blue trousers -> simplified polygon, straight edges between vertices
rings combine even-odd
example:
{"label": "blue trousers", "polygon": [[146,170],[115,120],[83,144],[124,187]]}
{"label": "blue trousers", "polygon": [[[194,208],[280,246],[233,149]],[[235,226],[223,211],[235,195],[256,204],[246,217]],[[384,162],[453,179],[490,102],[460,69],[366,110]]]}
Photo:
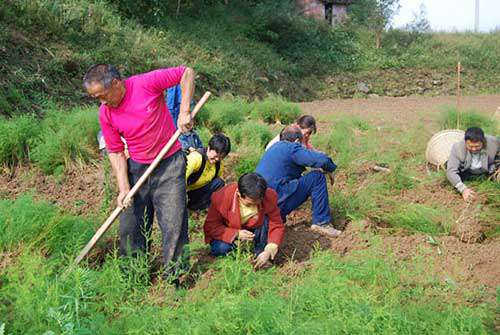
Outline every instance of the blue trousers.
{"label": "blue trousers", "polygon": [[[286,222],[286,216],[301,205],[310,197],[312,202],[312,223],[316,225],[323,225],[331,223],[331,216],[328,196],[327,181],[325,175],[319,171],[312,171],[298,178],[298,186],[294,193],[291,194],[278,204],[283,221]],[[280,199],[282,196],[280,193]]]}
{"label": "blue trousers", "polygon": [[[254,238],[253,242],[255,255],[259,255],[264,249],[267,244],[268,238],[268,234],[269,226],[267,217],[265,217],[264,221],[262,226],[251,231],[254,233]],[[234,242],[230,244],[219,240],[214,240],[210,243],[211,251],[212,255],[217,256],[226,256],[230,252],[236,248],[236,244]]]}
{"label": "blue trousers", "polygon": [[188,208],[192,210],[201,210],[206,209],[210,206],[212,193],[213,193],[221,188],[225,185],[224,181],[218,177],[213,179],[210,183],[198,189],[190,191],[189,190],[187,194],[188,198]]}

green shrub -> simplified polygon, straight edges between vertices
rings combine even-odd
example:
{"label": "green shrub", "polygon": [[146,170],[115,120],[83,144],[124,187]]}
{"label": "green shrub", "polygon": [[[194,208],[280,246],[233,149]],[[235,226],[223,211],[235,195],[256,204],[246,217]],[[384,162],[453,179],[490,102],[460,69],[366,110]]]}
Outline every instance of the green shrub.
{"label": "green shrub", "polygon": [[37,143],[41,131],[39,123],[34,117],[26,115],[25,116],[15,117],[12,119],[0,119],[0,165],[14,166],[19,163],[29,161],[31,148]]}
{"label": "green shrub", "polygon": [[342,324],[341,330],[346,333],[369,334],[403,333],[416,334],[425,333],[456,334],[461,333],[486,334],[495,314],[489,311],[486,304],[466,304],[446,285],[426,271],[430,263],[416,260],[410,268],[392,258],[386,259],[377,258],[385,251],[372,247],[355,255],[339,257],[329,252],[315,252],[306,269],[299,268],[293,276],[279,271],[254,271],[249,261],[251,254],[239,251],[217,261],[207,284],[189,291],[172,289],[160,281],[153,285],[144,280],[146,264],[141,258],[136,263],[109,257],[100,269],[78,268],[65,279],[59,277],[56,260],[48,260],[36,252],[23,253],[2,275],[1,295],[8,303],[0,304],[0,311],[8,331],[14,333],[84,333],[103,334],[139,333],[162,334],[177,334],[181,328],[195,334],[222,334],[237,333],[268,334],[272,333],[323,334]]}
{"label": "green shrub", "polygon": [[393,169],[386,180],[385,186],[392,190],[398,190],[398,191],[411,189],[414,185],[414,182],[410,175],[408,170],[399,162]]}
{"label": "green shrub", "polygon": [[409,204],[407,205],[402,205],[394,210],[393,214],[389,215],[388,221],[391,226],[404,228],[411,231],[427,233],[428,234],[438,234],[448,232],[450,227],[447,223],[446,213],[443,213],[435,209],[419,204]]}
{"label": "green shrub", "polygon": [[236,125],[244,121],[246,116],[250,113],[250,105],[243,100],[238,98],[230,99],[224,98],[226,99],[214,99],[206,104],[203,111],[200,111],[200,117],[197,122],[202,123],[213,132],[223,132],[227,127]]}
{"label": "green shrub", "polygon": [[80,164],[87,163],[97,157],[97,140],[96,138],[99,128],[96,111],[93,109],[76,109],[66,113],[59,111],[49,111],[42,123],[43,131],[40,142],[33,150],[32,158],[36,165],[42,169],[45,173],[53,173],[60,167],[65,168],[74,163]]}
{"label": "green shrub", "polygon": [[241,147],[238,153],[238,161],[234,168],[235,173],[238,177],[245,173],[254,172],[257,165],[261,157],[263,152],[263,148],[249,147]]}
{"label": "green shrub", "polygon": [[274,137],[267,125],[254,121],[248,121],[241,124],[232,127],[227,130],[227,135],[230,137],[233,144],[238,145],[253,146],[259,148],[264,148],[267,143]]}
{"label": "green shrub", "polygon": [[465,130],[470,127],[478,127],[482,128],[485,133],[494,134],[498,132],[498,128],[497,121],[490,118],[474,110],[470,110],[462,112],[459,112],[455,109],[457,108],[449,107],[442,113],[441,121],[441,125],[443,129],[456,129],[458,124],[459,129]]}
{"label": "green shrub", "polygon": [[209,129],[205,127],[200,127],[196,129],[196,131],[200,138],[202,142],[205,147],[207,146],[209,141],[212,136],[212,135]]}
{"label": "green shrub", "polygon": [[347,168],[353,158],[352,144],[354,139],[354,134],[353,129],[356,128],[349,119],[344,119],[333,123],[333,129],[327,134],[318,134],[312,137],[313,144],[326,153],[332,156],[333,159],[338,166],[343,169]]}
{"label": "green shrub", "polygon": [[262,101],[254,103],[252,114],[253,116],[262,120],[265,122],[270,123],[280,122],[283,124],[289,124],[293,122],[300,116],[301,112],[300,107],[296,104],[285,101],[281,96],[271,95]]}
{"label": "green shrub", "polygon": [[36,239],[46,226],[50,224],[57,212],[55,208],[45,203],[33,203],[33,198],[26,196],[13,201],[5,200],[0,201],[0,230],[3,232],[0,235],[0,245],[3,250],[12,249],[20,243],[28,243]]}
{"label": "green shrub", "polygon": [[23,244],[52,253],[74,254],[93,236],[93,224],[88,220],[76,217],[61,215],[55,206],[44,202],[35,202],[31,196],[23,196],[15,200],[0,200],[0,229],[2,233],[0,236],[0,250],[15,250],[16,246]]}

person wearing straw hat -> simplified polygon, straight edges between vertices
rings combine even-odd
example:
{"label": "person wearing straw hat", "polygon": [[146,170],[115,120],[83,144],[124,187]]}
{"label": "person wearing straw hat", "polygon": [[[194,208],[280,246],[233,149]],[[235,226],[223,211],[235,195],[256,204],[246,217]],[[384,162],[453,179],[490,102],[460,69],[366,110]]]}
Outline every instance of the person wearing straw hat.
{"label": "person wearing straw hat", "polygon": [[[177,276],[184,247],[188,242],[188,214],[186,206],[186,160],[178,140],[175,143],[133,198],[132,203],[124,203],[131,188],[140,178],[176,131],[176,127],[165,103],[164,91],[170,87],[181,84],[182,98],[177,126],[184,133],[192,128],[190,106],[193,96],[195,75],[193,69],[183,66],[160,69],[123,79],[116,68],[109,64],[97,64],[90,67],[83,78],[84,86],[90,96],[100,101],[99,120],[111,164],[116,177],[119,190],[117,201],[120,207],[126,207],[120,217],[120,254],[133,256],[146,251],[152,228],[153,215],[155,211],[162,232],[163,260],[166,267],[165,277],[173,278]],[[125,157],[123,138],[127,144],[130,158]]]}
{"label": "person wearing straw hat", "polygon": [[499,163],[500,155],[499,157],[500,142],[498,137],[485,135],[482,129],[477,127],[472,127],[466,130],[463,141],[458,142],[453,145],[447,164],[447,177],[449,181],[462,195],[464,201],[468,201],[473,198],[475,194],[473,190],[464,184],[466,180],[476,176],[487,174],[493,175],[498,173]]}

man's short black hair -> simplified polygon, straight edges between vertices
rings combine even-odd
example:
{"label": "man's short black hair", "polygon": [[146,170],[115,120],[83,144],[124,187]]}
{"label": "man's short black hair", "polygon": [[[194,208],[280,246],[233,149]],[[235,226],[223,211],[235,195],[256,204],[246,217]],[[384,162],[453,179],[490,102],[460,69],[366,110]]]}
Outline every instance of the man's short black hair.
{"label": "man's short black hair", "polygon": [[485,145],[486,141],[485,135],[482,129],[478,127],[471,127],[466,130],[464,138],[465,138],[465,141],[470,140],[468,141],[475,142],[481,142]]}
{"label": "man's short black hair", "polygon": [[238,183],[238,188],[239,192],[242,197],[247,197],[256,200],[261,200],[264,198],[267,187],[267,182],[262,176],[257,173],[245,173],[239,178]]}
{"label": "man's short black hair", "polygon": [[117,68],[110,64],[95,64],[89,68],[84,76],[83,81],[84,85],[88,85],[92,83],[98,83],[102,84],[105,88],[109,88],[113,79],[121,80],[121,75]]}
{"label": "man's short black hair", "polygon": [[296,124],[302,129],[311,129],[313,134],[317,132],[316,124],[316,121],[314,117],[310,115],[303,115],[296,120]]}
{"label": "man's short black hair", "polygon": [[301,131],[299,127],[294,125],[291,125],[286,127],[281,131],[280,136],[280,141],[285,141],[294,142],[297,140],[302,140],[303,136]]}
{"label": "man's short black hair", "polygon": [[215,150],[219,155],[227,156],[231,149],[231,143],[229,138],[223,134],[215,134],[209,141],[208,146],[211,150]]}

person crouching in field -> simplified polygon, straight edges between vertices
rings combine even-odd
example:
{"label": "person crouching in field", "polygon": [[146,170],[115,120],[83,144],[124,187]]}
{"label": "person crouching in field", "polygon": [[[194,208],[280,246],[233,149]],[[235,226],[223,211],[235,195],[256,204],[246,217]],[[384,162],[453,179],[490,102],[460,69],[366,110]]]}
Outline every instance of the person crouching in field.
{"label": "person crouching in field", "polygon": [[[300,206],[310,197],[312,201],[313,221],[311,226],[312,230],[330,237],[337,237],[341,232],[330,225],[331,219],[328,196],[327,181],[325,173],[332,175],[336,168],[335,163],[325,153],[306,149],[301,143],[302,135],[301,130],[294,126],[288,126],[282,131],[280,140],[266,151],[257,166],[256,172],[262,175],[268,183],[269,187],[273,188],[279,195],[278,203],[283,221],[286,221],[287,215]],[[302,175],[308,166],[320,170],[314,170]],[[331,182],[333,183],[333,176]]]}
{"label": "person crouching in field", "polygon": [[[311,135],[316,133],[317,131],[315,118],[309,115],[303,115],[296,120],[291,126],[296,126],[301,130],[302,136],[301,143],[308,149],[312,150],[314,148],[310,142]],[[280,141],[280,134],[279,134],[274,138],[267,144],[265,149],[266,151],[274,144]]]}
{"label": "person crouching in field", "polygon": [[210,204],[210,200],[212,193],[224,186],[224,182],[221,178],[223,167],[222,161],[227,156],[231,149],[230,139],[226,136],[222,134],[217,134],[211,138],[206,149],[200,149],[190,152],[187,157],[186,180],[187,184],[188,208],[192,210],[200,210],[208,208]]}
{"label": "person crouching in field", "polygon": [[473,177],[486,174],[495,175],[498,182],[498,170],[500,166],[500,155],[499,157],[500,143],[499,138],[494,136],[485,135],[482,129],[477,127],[471,127],[465,131],[464,141],[457,142],[453,146],[447,164],[447,177],[449,181],[462,195],[464,201],[468,201],[476,195],[473,190],[465,185],[463,182]]}
{"label": "person crouching in field", "polygon": [[229,184],[212,195],[211,203],[204,226],[205,242],[210,245],[212,256],[224,256],[236,248],[236,241],[253,241],[256,258],[255,268],[266,267],[275,256],[283,239],[285,229],[282,221],[277,203],[278,196],[275,191],[267,187],[266,180],[256,173],[248,173],[241,176],[237,183]]}

